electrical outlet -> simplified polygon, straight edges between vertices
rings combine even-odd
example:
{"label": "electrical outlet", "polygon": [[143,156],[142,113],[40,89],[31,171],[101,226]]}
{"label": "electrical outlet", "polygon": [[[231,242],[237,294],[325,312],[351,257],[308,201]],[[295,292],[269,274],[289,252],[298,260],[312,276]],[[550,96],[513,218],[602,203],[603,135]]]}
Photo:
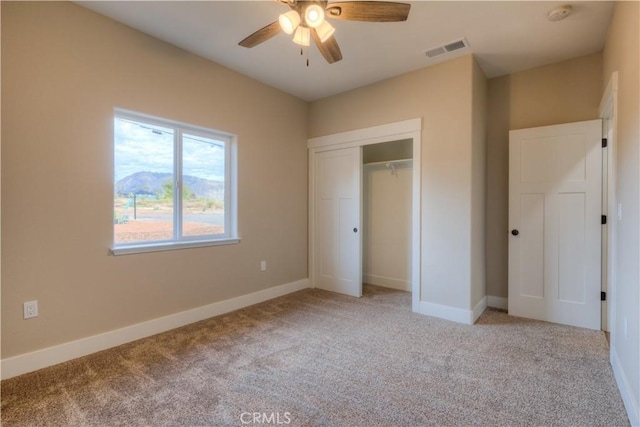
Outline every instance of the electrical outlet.
{"label": "electrical outlet", "polygon": [[267,271],[267,262],[265,261],[261,261],[261,271]]}
{"label": "electrical outlet", "polygon": [[38,316],[38,303],[36,299],[35,301],[31,301],[23,303],[23,317],[24,319],[28,319],[33,318]]}

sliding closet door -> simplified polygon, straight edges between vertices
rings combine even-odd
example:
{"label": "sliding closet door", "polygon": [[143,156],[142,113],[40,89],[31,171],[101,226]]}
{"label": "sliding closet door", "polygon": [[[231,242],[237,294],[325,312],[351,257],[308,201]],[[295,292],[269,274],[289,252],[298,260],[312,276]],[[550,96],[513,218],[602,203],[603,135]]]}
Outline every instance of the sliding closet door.
{"label": "sliding closet door", "polygon": [[361,147],[318,152],[313,155],[313,241],[313,277],[315,287],[331,291],[358,297],[362,296],[361,247]]}

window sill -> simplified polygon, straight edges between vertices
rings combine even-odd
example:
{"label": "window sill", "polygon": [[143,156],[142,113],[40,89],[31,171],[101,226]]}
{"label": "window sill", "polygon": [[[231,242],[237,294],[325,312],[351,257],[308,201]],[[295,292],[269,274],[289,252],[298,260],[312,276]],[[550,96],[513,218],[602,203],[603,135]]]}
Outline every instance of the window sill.
{"label": "window sill", "polygon": [[192,241],[176,242],[166,242],[154,244],[147,244],[124,246],[112,248],[110,251],[112,255],[123,255],[173,250],[193,248],[226,245],[241,243],[241,238],[224,238],[224,239]]}

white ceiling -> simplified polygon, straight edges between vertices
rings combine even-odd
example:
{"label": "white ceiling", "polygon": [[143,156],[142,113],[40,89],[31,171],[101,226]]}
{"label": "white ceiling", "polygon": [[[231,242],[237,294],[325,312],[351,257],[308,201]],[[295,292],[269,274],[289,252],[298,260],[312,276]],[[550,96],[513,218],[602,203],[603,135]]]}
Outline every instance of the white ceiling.
{"label": "white ceiling", "polygon": [[[250,50],[236,44],[251,33],[277,19],[279,14],[289,10],[288,6],[272,1],[80,1],[81,5],[146,33],[308,101],[316,100],[473,52],[488,78],[499,76],[601,51],[613,8],[613,2],[507,1],[503,2],[485,1],[411,1],[412,6],[408,21],[400,23],[375,23],[332,20],[344,59],[331,65],[325,62],[314,45],[301,56],[300,47],[291,41],[291,37],[283,33]],[[471,47],[430,61],[423,52],[431,48],[462,38],[466,38]],[[567,19],[557,22],[547,21],[547,14],[552,8],[571,3],[574,12]],[[306,66],[307,54],[311,64]]]}

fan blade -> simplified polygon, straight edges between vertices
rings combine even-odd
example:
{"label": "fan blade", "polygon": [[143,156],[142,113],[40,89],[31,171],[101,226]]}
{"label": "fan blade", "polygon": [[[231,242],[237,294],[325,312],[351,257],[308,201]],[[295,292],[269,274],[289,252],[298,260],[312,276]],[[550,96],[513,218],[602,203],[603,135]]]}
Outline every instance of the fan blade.
{"label": "fan blade", "polygon": [[247,37],[237,44],[244,47],[251,48],[268,40],[281,32],[281,27],[278,21],[276,21],[260,29]]}
{"label": "fan blade", "polygon": [[320,52],[325,59],[329,64],[342,60],[342,54],[339,46],[334,36],[332,36],[323,43],[320,39],[315,28],[311,32],[313,38]]}
{"label": "fan blade", "polygon": [[379,1],[347,1],[341,2],[329,3],[326,9],[327,17],[345,20],[379,22],[393,22],[406,21],[408,17],[411,6],[410,4],[402,3]]}

